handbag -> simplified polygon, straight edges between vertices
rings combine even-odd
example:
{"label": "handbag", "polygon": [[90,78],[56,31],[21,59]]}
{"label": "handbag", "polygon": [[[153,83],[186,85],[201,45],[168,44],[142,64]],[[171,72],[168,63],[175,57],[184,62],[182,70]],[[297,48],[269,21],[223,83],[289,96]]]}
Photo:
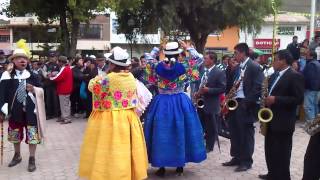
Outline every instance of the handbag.
{"label": "handbag", "polygon": [[9,120],[10,119],[12,115],[11,116],[13,105],[17,95],[17,92],[18,88],[15,92],[12,102],[10,108],[10,112],[8,109],[8,113],[5,117],[5,120]]}

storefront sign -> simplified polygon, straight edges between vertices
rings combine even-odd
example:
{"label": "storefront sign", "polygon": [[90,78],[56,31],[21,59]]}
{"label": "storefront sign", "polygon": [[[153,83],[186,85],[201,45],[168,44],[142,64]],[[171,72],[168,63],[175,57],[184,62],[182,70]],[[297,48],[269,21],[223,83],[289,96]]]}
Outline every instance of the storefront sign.
{"label": "storefront sign", "polygon": [[[261,49],[272,49],[272,41],[274,40],[270,39],[254,39],[254,48]],[[280,48],[280,39],[276,39],[276,41],[274,42],[276,42],[275,46],[276,48]]]}

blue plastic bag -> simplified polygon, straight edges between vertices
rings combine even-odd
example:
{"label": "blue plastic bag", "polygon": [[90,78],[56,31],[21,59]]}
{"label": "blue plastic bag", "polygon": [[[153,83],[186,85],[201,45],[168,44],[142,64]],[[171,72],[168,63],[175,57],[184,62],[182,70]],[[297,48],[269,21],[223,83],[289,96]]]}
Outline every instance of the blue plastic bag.
{"label": "blue plastic bag", "polygon": [[80,98],[85,100],[86,98],[87,100],[88,96],[86,90],[87,87],[85,82],[83,81],[82,80],[80,87]]}

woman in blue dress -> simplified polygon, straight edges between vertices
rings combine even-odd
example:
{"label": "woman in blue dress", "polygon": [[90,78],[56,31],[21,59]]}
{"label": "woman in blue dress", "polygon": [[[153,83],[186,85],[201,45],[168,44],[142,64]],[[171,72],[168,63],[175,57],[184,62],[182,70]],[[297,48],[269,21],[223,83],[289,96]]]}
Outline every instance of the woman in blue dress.
{"label": "woman in blue dress", "polygon": [[151,62],[147,63],[146,72],[148,81],[157,85],[160,93],[154,98],[149,107],[145,121],[144,130],[146,141],[149,161],[153,167],[159,167],[155,175],[161,176],[165,176],[165,167],[177,167],[176,171],[178,175],[182,175],[185,163],[191,162],[198,163],[206,159],[206,152],[204,143],[202,127],[195,108],[190,98],[184,92],[184,87],[186,80],[190,81],[199,79],[199,74],[197,68],[199,62],[198,53],[192,48],[187,49],[193,58],[186,59],[179,58],[181,51],[177,42],[171,42],[166,45],[164,52],[166,59],[157,63]]}

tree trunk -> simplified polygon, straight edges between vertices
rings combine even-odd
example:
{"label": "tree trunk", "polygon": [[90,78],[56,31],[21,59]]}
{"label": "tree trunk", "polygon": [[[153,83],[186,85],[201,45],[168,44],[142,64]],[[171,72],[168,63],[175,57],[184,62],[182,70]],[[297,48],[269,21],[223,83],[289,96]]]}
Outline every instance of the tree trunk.
{"label": "tree trunk", "polygon": [[66,12],[65,10],[61,10],[60,13],[60,20],[61,36],[61,41],[62,41],[61,43],[63,54],[67,56],[69,55],[70,49],[69,32],[67,22],[67,17]]}
{"label": "tree trunk", "polygon": [[198,52],[203,54],[204,53],[205,45],[207,41],[207,36],[208,38],[209,33],[191,33],[190,31],[191,40],[195,43],[195,47]]}
{"label": "tree trunk", "polygon": [[72,16],[72,24],[71,35],[71,39],[70,54],[68,54],[72,57],[75,57],[76,53],[77,42],[78,38],[79,31],[80,21],[78,19],[74,19]]}

